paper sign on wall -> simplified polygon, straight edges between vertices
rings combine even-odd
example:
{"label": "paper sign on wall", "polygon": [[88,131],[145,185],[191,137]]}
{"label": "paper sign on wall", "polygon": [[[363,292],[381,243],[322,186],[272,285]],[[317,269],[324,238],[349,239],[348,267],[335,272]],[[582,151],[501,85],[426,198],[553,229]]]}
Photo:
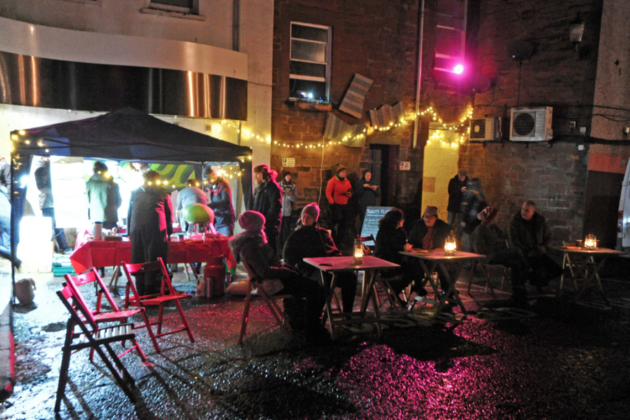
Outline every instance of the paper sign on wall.
{"label": "paper sign on wall", "polygon": [[285,167],[295,167],[295,158],[282,158],[282,166]]}
{"label": "paper sign on wall", "polygon": [[410,161],[399,161],[399,170],[402,171],[410,171]]}

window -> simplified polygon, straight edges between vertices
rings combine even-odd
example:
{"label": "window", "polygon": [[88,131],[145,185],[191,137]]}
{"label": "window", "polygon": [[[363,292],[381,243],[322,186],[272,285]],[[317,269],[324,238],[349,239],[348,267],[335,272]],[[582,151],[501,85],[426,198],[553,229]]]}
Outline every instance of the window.
{"label": "window", "polygon": [[184,13],[195,13],[195,0],[150,0],[150,8],[159,9],[169,11],[179,12]]}
{"label": "window", "polygon": [[308,99],[328,101],[329,94],[331,44],[331,27],[291,22],[290,51],[290,98],[297,99]]}
{"label": "window", "polygon": [[437,13],[436,43],[435,50],[435,65],[434,70],[441,72],[445,72],[458,74],[464,71],[465,44],[466,36],[467,0],[438,0]]}

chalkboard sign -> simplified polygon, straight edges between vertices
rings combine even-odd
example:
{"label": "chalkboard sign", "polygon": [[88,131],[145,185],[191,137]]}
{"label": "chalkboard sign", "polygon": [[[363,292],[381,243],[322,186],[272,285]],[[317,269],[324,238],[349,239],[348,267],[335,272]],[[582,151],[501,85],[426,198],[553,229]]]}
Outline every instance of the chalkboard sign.
{"label": "chalkboard sign", "polygon": [[[384,216],[388,212],[395,207],[387,207],[367,206],[366,212],[362,227],[361,233],[361,237],[372,235],[376,238],[379,228],[378,226],[379,222]],[[365,244],[369,246],[375,245],[375,243],[371,241],[366,241]]]}

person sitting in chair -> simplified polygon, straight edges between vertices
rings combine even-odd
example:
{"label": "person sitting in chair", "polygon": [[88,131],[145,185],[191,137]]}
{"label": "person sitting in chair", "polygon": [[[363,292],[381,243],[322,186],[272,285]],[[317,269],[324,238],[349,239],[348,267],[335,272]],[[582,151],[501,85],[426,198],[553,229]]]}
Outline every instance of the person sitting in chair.
{"label": "person sitting in chair", "polygon": [[496,224],[498,217],[498,210],[494,207],[486,207],[483,211],[478,214],[477,218],[482,222],[472,233],[472,245],[476,253],[488,256],[485,263],[503,265],[511,269],[512,295],[512,300],[518,304],[523,304],[527,296],[527,292],[524,286],[531,274],[532,270],[522,252],[520,248],[508,248],[506,241],[507,239],[503,232]]}
{"label": "person sitting in chair", "polygon": [[398,276],[403,276],[400,280],[390,282],[392,288],[398,297],[404,288],[415,280],[415,283],[411,290],[421,296],[425,296],[428,292],[421,286],[421,271],[418,266],[411,261],[408,261],[398,252],[411,250],[412,245],[407,243],[407,235],[403,227],[404,219],[404,215],[403,211],[397,208],[392,208],[379,222],[379,228],[375,242],[375,256],[390,262],[401,265],[400,268],[387,270],[382,274],[387,277]]}
{"label": "person sitting in chair", "polygon": [[237,262],[243,261],[247,263],[257,276],[264,280],[261,285],[267,294],[272,295],[280,293],[289,294],[296,298],[306,298],[306,330],[311,333],[322,333],[323,329],[320,320],[325,300],[323,291],[317,282],[302,276],[295,270],[280,263],[275,252],[268,243],[264,230],[265,224],[265,217],[259,212],[250,210],[243,213],[238,220],[239,225],[244,231],[231,239],[229,243],[233,254]]}
{"label": "person sitting in chair", "polygon": [[[329,233],[326,229],[317,226],[317,221],[320,213],[320,209],[317,203],[311,203],[304,207],[301,214],[302,226],[291,234],[286,241],[283,251],[284,262],[295,268],[304,276],[317,281],[321,272],[313,266],[304,262],[303,258],[342,256]],[[353,272],[342,272],[337,275],[337,286],[341,288],[343,308],[343,313],[352,313],[357,285],[357,275]],[[332,278],[331,274],[324,273],[328,286]]]}

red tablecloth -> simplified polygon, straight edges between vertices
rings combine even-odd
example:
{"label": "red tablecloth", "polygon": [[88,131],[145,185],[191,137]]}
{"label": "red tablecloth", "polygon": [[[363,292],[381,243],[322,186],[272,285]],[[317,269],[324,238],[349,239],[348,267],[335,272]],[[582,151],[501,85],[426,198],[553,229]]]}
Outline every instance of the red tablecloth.
{"label": "red tablecloth", "polygon": [[[127,241],[89,241],[78,247],[70,257],[73,268],[78,274],[94,267],[107,267],[120,265],[121,261],[130,264],[131,254],[131,243]],[[234,268],[236,264],[228,245],[228,237],[216,239],[209,239],[205,242],[197,241],[169,242],[168,264],[182,263],[205,262],[208,256],[212,255],[216,256],[224,255],[229,268]]]}

